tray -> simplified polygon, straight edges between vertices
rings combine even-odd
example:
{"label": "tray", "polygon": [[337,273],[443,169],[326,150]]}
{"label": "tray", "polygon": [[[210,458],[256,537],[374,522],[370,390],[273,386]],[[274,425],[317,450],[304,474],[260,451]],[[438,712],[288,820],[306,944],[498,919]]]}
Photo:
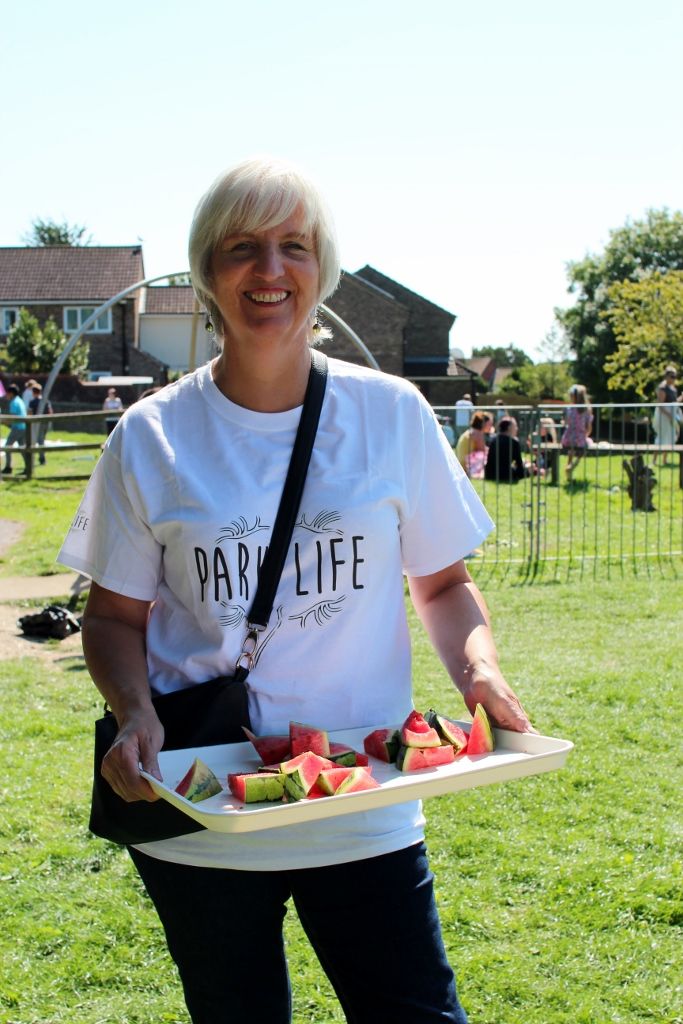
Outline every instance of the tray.
{"label": "tray", "polygon": [[[417,799],[424,799],[475,787],[551,771],[562,767],[573,745],[570,741],[533,734],[523,734],[495,729],[496,748],[492,753],[459,758],[452,764],[405,773],[399,771],[393,766],[370,757],[373,777],[381,784],[378,789],[286,804],[273,803],[243,804],[227,790],[196,805],[173,791],[195,757],[200,757],[227,787],[227,773],[256,771],[261,761],[249,742],[169,751],[159,753],[159,764],[165,782],[161,783],[145,771],[140,771],[158,795],[209,829],[229,833],[247,832],[296,824],[345,814],[371,810]],[[376,726],[330,733],[330,739],[362,751],[364,739]]]}

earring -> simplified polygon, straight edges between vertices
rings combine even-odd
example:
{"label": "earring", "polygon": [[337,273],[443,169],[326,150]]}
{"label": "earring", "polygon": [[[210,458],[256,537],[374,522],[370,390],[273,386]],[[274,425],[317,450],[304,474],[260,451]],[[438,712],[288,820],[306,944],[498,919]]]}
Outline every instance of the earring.
{"label": "earring", "polygon": [[317,311],[315,312],[312,328],[313,333],[316,334],[322,330],[322,326],[319,321]]}
{"label": "earring", "polygon": [[216,333],[213,322],[211,318],[211,315],[207,313],[205,324],[205,331],[210,334]]}

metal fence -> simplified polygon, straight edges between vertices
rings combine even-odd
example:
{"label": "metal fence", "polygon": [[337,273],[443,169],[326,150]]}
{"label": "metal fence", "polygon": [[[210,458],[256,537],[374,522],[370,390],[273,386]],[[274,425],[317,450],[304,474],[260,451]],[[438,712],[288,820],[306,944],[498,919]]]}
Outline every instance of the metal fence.
{"label": "metal fence", "polygon": [[[632,570],[649,573],[655,568],[673,576],[683,571],[683,446],[673,439],[661,446],[652,427],[656,405],[593,405],[593,425],[588,445],[567,478],[568,451],[563,445],[567,405],[507,407],[506,413],[517,420],[523,459],[527,465],[525,475],[516,484],[481,477],[477,466],[472,481],[497,527],[471,559],[470,566],[477,577],[488,570],[513,574],[527,580],[539,576],[550,578],[578,574]],[[438,407],[435,412],[453,422],[453,409]],[[499,407],[477,406],[495,416],[502,414]],[[489,466],[493,477],[501,475]]]}

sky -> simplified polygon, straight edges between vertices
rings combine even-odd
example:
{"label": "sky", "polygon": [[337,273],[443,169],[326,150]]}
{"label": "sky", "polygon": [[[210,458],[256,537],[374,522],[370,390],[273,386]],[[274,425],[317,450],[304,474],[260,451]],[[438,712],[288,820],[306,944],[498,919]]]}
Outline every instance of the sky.
{"label": "sky", "polygon": [[516,345],[538,360],[539,346],[554,324],[553,308],[568,306],[566,265],[604,247],[611,231],[655,208],[683,209],[682,67],[683,5],[677,0],[576,0],[571,5],[550,0],[418,0],[288,0],[264,0],[252,5],[228,0],[152,0],[98,5],[79,0],[33,0],[4,12],[1,27],[0,246],[21,245],[36,217],[86,226],[94,245],[130,245],[141,240],[147,276],[187,270],[186,244],[193,211],[203,192],[226,166],[253,155],[272,154],[298,163],[320,186],[335,216],[344,269],[354,271],[367,263],[458,316],[450,340],[467,356],[479,345]]}

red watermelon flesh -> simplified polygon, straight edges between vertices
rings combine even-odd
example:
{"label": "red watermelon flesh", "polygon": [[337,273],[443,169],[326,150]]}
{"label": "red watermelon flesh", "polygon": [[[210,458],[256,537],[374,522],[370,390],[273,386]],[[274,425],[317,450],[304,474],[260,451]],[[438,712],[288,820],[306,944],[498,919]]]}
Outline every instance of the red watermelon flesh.
{"label": "red watermelon flesh", "polygon": [[259,737],[245,727],[243,727],[245,734],[256,750],[264,764],[267,765],[286,760],[290,755],[290,739],[288,735],[277,735],[263,736]]}
{"label": "red watermelon flesh", "polygon": [[354,767],[342,766],[330,769],[326,769],[321,772],[318,781],[321,788],[325,791],[326,795],[334,795],[341,783],[347,779],[354,771]]}
{"label": "red watermelon flesh", "polygon": [[469,755],[475,755],[492,752],[495,746],[495,741],[489,720],[485,710],[481,704],[477,704],[475,710],[473,721],[469,736],[466,752]]}
{"label": "red watermelon flesh", "polygon": [[367,755],[359,752],[349,747],[345,744],[329,741],[330,751],[329,758],[337,764],[344,767],[366,766],[369,764]]}
{"label": "red watermelon flesh", "polygon": [[282,769],[285,779],[285,787],[288,794],[292,799],[299,800],[305,798],[312,787],[316,782],[321,772],[325,768],[335,767],[334,764],[312,752],[307,751],[282,765]]}
{"label": "red watermelon flesh", "polygon": [[398,748],[398,732],[394,729],[377,729],[364,738],[364,749],[367,754],[387,763],[392,763],[395,761]]}
{"label": "red watermelon flesh", "polygon": [[399,750],[396,764],[398,769],[405,772],[433,767],[454,762],[455,756],[454,748],[449,744],[435,748],[421,748],[402,746]]}
{"label": "red watermelon flesh", "polygon": [[326,797],[330,795],[325,790],[318,781],[312,786],[307,795],[307,799],[314,799]]}
{"label": "red watermelon flesh", "polygon": [[351,769],[350,774],[341,783],[335,791],[335,795],[340,795],[379,788],[379,783],[369,774],[365,768],[359,767]]}
{"label": "red watermelon flesh", "polygon": [[441,739],[436,729],[430,726],[422,714],[414,709],[405,721],[400,731],[400,742],[402,746],[420,748],[437,747],[441,745]]}
{"label": "red watermelon flesh", "polygon": [[324,757],[328,757],[330,753],[329,741],[327,732],[312,726],[290,721],[289,733],[291,756],[295,757],[304,752],[310,751]]}
{"label": "red watermelon flesh", "polygon": [[187,773],[176,787],[176,792],[190,801],[196,803],[208,798],[221,792],[222,788],[220,783],[215,775],[207,765],[200,758],[195,758]]}

